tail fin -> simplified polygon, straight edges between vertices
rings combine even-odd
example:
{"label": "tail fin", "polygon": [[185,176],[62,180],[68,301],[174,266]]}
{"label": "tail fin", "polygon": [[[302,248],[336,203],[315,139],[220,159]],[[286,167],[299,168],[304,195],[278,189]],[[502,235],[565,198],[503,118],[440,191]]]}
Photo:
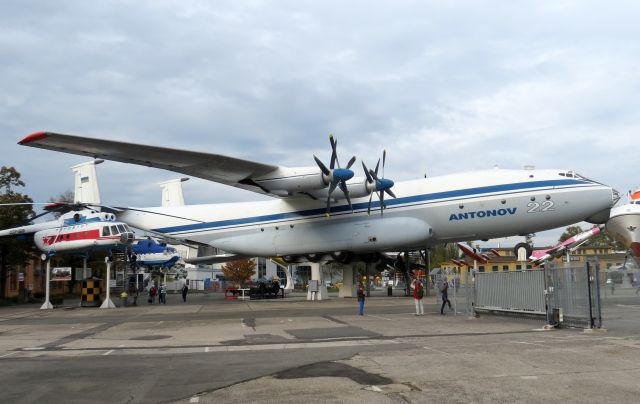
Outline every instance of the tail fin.
{"label": "tail fin", "polygon": [[75,177],[74,203],[100,204],[101,200],[100,195],[95,166],[103,162],[104,160],[97,159],[71,167]]}
{"label": "tail fin", "polygon": [[180,178],[178,179],[166,181],[159,184],[162,190],[162,195],[161,206],[166,207],[183,206],[185,205],[182,187],[182,182],[186,181],[190,178]]}

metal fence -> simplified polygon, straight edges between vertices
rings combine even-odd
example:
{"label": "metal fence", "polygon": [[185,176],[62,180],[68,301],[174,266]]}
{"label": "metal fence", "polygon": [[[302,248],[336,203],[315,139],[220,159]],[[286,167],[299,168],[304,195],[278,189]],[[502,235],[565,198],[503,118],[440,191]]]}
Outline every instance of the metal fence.
{"label": "metal fence", "polygon": [[598,263],[592,261],[573,266],[559,265],[543,269],[509,272],[479,272],[470,277],[472,285],[469,289],[471,312],[488,312],[540,319],[553,324],[584,328],[600,328],[602,324]]}
{"label": "metal fence", "polygon": [[546,286],[548,305],[548,316],[550,324],[560,322],[567,326],[585,328],[600,328],[602,324],[599,278],[599,266],[597,261],[588,261],[583,264],[571,266],[553,266],[546,269]]}
{"label": "metal fence", "polygon": [[448,293],[448,298],[451,304],[451,308],[444,306],[444,313],[472,315],[473,312],[472,307],[474,292],[472,283],[465,280],[471,277],[465,279],[461,278],[459,273],[449,273],[447,274],[437,274],[431,275],[432,282],[429,283],[430,287],[428,295],[436,296],[436,301],[441,308],[442,302],[441,289],[444,281],[448,282],[449,286]]}
{"label": "metal fence", "polygon": [[536,270],[534,271],[496,272],[477,273],[475,277],[476,296],[475,303],[475,309],[485,311],[499,311],[532,315],[546,316],[546,312],[544,292],[544,276],[543,271]]}

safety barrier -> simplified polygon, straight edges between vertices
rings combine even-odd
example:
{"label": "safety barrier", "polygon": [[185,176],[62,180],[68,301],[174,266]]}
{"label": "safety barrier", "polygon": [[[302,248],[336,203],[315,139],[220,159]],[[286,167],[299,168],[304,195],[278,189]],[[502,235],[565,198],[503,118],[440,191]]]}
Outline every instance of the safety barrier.
{"label": "safety barrier", "polygon": [[544,292],[545,288],[543,271],[538,270],[530,271],[496,272],[476,273],[475,278],[476,295],[475,304],[475,310],[498,311],[546,316],[545,299]]}
{"label": "safety barrier", "polygon": [[81,307],[99,307],[101,304],[101,292],[100,281],[91,279],[87,279],[82,282],[81,301]]}

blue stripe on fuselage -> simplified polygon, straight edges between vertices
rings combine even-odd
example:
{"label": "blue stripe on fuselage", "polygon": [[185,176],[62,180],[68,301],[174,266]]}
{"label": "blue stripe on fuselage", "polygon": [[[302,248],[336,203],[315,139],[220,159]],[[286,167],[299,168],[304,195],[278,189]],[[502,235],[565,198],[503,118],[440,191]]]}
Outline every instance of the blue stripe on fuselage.
{"label": "blue stripe on fuselage", "polygon": [[[515,183],[473,188],[463,189],[391,199],[384,201],[387,206],[412,204],[413,203],[443,199],[475,196],[499,192],[532,190],[537,188],[573,185],[596,185],[589,182],[572,179],[562,179],[558,180],[534,181],[523,183]],[[327,211],[323,208],[300,211],[224,220],[154,229],[152,231],[163,233],[172,233],[196,230],[211,229],[220,227],[272,221],[276,220],[291,219],[323,215]],[[346,212],[350,210],[347,204],[330,208],[332,213]],[[368,209],[368,201],[363,203],[353,204],[353,210]],[[379,202],[373,202],[372,208],[379,207]]]}

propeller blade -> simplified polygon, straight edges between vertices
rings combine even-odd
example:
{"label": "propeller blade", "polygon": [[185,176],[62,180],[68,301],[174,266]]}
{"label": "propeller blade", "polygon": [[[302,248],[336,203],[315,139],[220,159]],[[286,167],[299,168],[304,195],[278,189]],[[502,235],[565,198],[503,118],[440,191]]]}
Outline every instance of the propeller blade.
{"label": "propeller blade", "polygon": [[371,192],[368,206],[368,210],[367,211],[368,215],[370,215],[372,199],[372,197],[375,192]]}
{"label": "propeller blade", "polygon": [[385,189],[384,191],[391,196],[391,197],[396,198],[396,195],[389,189]]}
{"label": "propeller blade", "polygon": [[362,164],[367,180],[367,182],[373,182],[373,180],[370,174],[369,175],[369,171],[366,166],[364,162],[362,162]]}
{"label": "propeller blade", "polygon": [[382,168],[382,177],[384,178],[386,155],[386,149],[383,150]]}
{"label": "propeller blade", "polygon": [[346,167],[346,169],[350,169],[350,168],[356,160],[356,158],[357,157],[353,156],[348,163]]}
{"label": "propeller blade", "polygon": [[338,184],[338,182],[331,182],[328,192],[328,197],[330,198],[331,196]]}
{"label": "propeller blade", "polygon": [[374,171],[376,175],[377,175],[379,167],[380,161],[380,160],[379,158]]}
{"label": "propeller blade", "polygon": [[377,173],[375,171],[371,170],[369,170],[369,173],[374,180],[378,181]]}
{"label": "propeller blade", "polygon": [[332,135],[331,134],[330,139],[330,140],[332,148],[332,153],[330,163],[330,169],[334,169],[335,167],[336,162],[338,163],[338,167],[340,167],[338,160],[337,153],[337,140],[334,139]]}
{"label": "propeller blade", "polygon": [[314,159],[324,175],[330,175],[330,171],[314,154]]}
{"label": "propeller blade", "polygon": [[352,212],[353,210],[353,209],[350,198],[348,189],[345,182],[343,181],[341,181],[339,185],[342,191],[346,198],[348,203],[351,210]]}
{"label": "propeller blade", "polygon": [[327,210],[326,214],[328,215],[330,214],[331,200],[331,196],[338,184],[337,182],[331,182],[328,192],[327,203]]}
{"label": "propeller blade", "polygon": [[381,217],[383,214],[383,212],[385,208],[384,201],[384,193],[385,192],[381,191],[379,196],[380,198],[380,203],[381,207],[380,211],[381,213]]}

